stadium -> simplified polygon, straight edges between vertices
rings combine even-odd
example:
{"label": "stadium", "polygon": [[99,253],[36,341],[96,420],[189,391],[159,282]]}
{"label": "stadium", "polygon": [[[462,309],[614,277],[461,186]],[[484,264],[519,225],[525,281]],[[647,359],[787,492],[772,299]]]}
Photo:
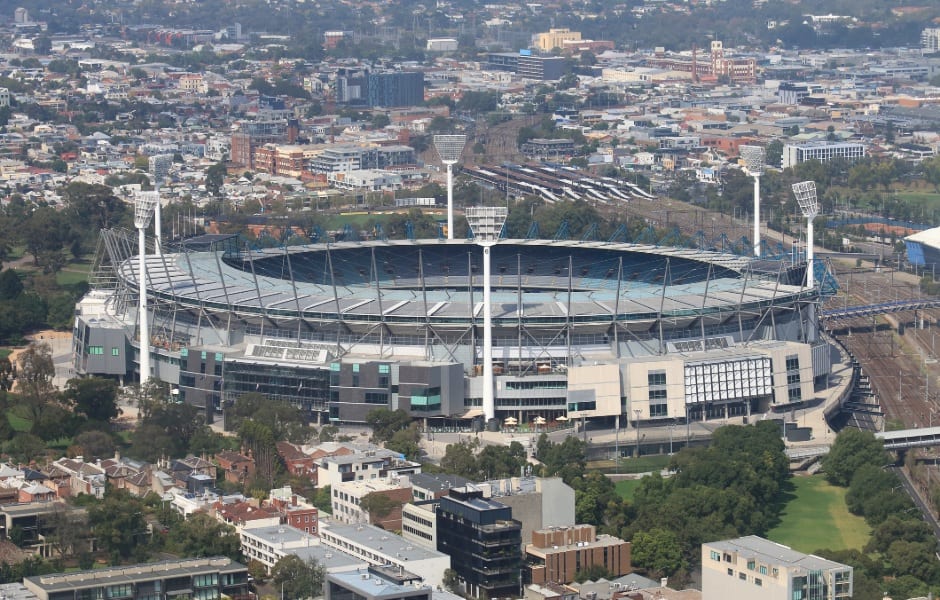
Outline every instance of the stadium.
{"label": "stadium", "polygon": [[[483,248],[472,239],[345,242],[253,249],[236,236],[210,235],[191,239],[171,251],[146,253],[146,278],[153,376],[169,384],[176,400],[201,407],[210,421],[242,394],[256,393],[303,408],[316,423],[362,423],[373,408],[403,409],[428,424],[483,425],[544,423],[574,419],[641,422],[704,420],[785,410],[813,401],[815,384],[825,381],[830,368],[828,345],[819,338],[815,313],[819,290],[802,284],[806,266],[739,256],[718,251],[629,243],[499,239],[491,248],[492,383],[495,406],[484,407]],[[77,305],[74,344],[75,371],[135,382],[139,372],[139,337],[136,333],[139,266],[132,232],[110,230],[102,232],[92,291]]]}

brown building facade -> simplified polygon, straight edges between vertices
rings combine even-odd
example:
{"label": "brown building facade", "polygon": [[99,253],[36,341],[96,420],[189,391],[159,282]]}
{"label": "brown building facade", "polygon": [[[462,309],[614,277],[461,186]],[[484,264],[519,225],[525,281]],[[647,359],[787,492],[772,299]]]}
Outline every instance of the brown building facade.
{"label": "brown building facade", "polygon": [[566,527],[557,527],[533,532],[533,543],[526,546],[525,559],[528,583],[540,584],[550,582],[565,584],[574,581],[577,573],[595,565],[604,566],[615,578],[632,572],[630,560],[630,543],[615,537],[606,535],[596,535],[595,526],[583,524]]}

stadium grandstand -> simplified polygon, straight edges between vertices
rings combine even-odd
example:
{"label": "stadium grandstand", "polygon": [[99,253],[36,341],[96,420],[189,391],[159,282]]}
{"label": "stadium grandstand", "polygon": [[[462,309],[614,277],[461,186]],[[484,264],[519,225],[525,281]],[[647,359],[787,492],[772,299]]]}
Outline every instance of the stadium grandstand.
{"label": "stadium grandstand", "polygon": [[362,423],[374,408],[403,409],[427,424],[495,425],[511,418],[521,424],[579,419],[646,423],[717,419],[789,409],[810,402],[830,371],[830,347],[819,337],[816,312],[819,290],[803,285],[805,266],[757,260],[719,251],[620,242],[499,239],[491,251],[492,341],[495,413],[483,415],[483,249],[471,240],[415,240],[324,243],[255,249],[236,236],[201,236],[162,253],[147,253],[145,286],[150,314],[150,339],[141,340],[136,332],[139,271],[133,234],[119,230],[103,230],[92,289],[76,306],[74,361],[77,373],[137,381],[142,341],[151,357],[153,376],[169,384],[175,398],[201,408],[210,421],[245,393],[257,393],[304,409],[315,423]]}

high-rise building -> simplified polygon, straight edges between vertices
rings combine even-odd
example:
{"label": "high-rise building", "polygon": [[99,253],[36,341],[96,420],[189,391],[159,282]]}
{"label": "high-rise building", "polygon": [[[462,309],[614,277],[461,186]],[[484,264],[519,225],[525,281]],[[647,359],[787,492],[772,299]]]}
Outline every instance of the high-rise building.
{"label": "high-rise building", "polygon": [[442,497],[436,510],[437,524],[437,550],[450,556],[452,567],[463,582],[469,595],[476,598],[488,598],[518,596],[520,592],[521,546],[521,522],[512,518],[512,509],[498,501],[484,498],[482,491],[466,487],[451,489],[447,496]]}
{"label": "high-rise building", "polygon": [[922,31],[921,38],[921,46],[924,51],[931,53],[940,51],[940,28],[927,28]]}
{"label": "high-rise building", "polygon": [[366,100],[369,107],[389,107],[412,106],[420,105],[424,99],[424,74],[419,72],[390,72],[388,73],[372,73],[368,74]]}

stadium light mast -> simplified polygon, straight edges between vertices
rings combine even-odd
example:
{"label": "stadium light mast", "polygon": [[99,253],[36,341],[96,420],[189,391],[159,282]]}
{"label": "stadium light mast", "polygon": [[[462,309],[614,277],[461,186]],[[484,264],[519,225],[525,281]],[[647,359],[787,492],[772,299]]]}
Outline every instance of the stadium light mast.
{"label": "stadium light mast", "polygon": [[740,154],[744,161],[747,172],[754,178],[753,206],[754,218],[754,256],[760,257],[761,252],[760,229],[760,178],[763,173],[765,164],[765,152],[763,148],[758,146],[742,145],[739,149]]}
{"label": "stadium light mast", "polygon": [[435,135],[433,139],[436,150],[442,162],[446,166],[447,180],[447,239],[453,239],[454,224],[453,221],[453,166],[459,159],[466,142],[466,135]]}
{"label": "stadium light mast", "polygon": [[814,263],[813,255],[814,245],[813,220],[819,213],[819,207],[815,183],[814,181],[805,181],[792,184],[792,189],[802,213],[807,219],[807,287],[814,287],[815,283],[814,278]]}
{"label": "stadium light mast", "polygon": [[172,164],[172,155],[163,154],[149,157],[148,162],[149,171],[154,176],[154,186],[157,202],[154,206],[154,216],[153,216],[155,235],[155,251],[158,255],[162,254],[162,228],[161,215],[162,209],[159,198],[160,187],[169,174],[169,170]]}
{"label": "stadium light mast", "polygon": [[508,214],[507,207],[468,207],[466,215],[476,243],[483,248],[483,354],[482,363],[483,391],[482,402],[484,417],[487,422],[495,417],[495,406],[492,346],[492,324],[491,275],[491,249],[498,241]]}
{"label": "stadium light mast", "polygon": [[134,224],[138,232],[138,241],[139,263],[138,272],[139,294],[139,357],[140,383],[142,387],[150,378],[150,356],[149,352],[150,344],[147,311],[146,280],[146,261],[145,232],[150,223],[159,196],[154,192],[141,192],[136,195],[135,202]]}

